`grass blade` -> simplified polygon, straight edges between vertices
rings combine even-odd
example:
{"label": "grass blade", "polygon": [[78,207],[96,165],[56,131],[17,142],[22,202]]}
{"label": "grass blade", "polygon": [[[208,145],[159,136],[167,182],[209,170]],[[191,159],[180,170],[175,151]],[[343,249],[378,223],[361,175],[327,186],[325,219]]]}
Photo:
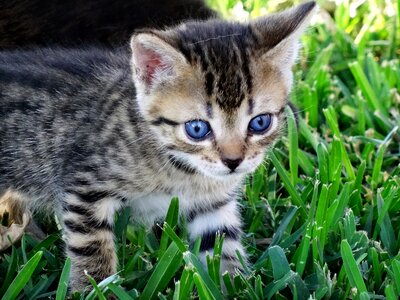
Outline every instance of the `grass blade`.
{"label": "grass blade", "polygon": [[111,283],[107,285],[107,288],[111,290],[114,294],[114,295],[118,297],[118,299],[123,300],[133,300],[134,298],[132,297],[127,293],[122,288],[118,286],[113,283]]}
{"label": "grass blade", "polygon": [[183,257],[186,263],[186,264],[193,265],[196,271],[201,278],[204,282],[210,292],[210,295],[215,299],[220,300],[224,299],[220,291],[212,280],[211,278],[206,271],[205,271],[203,266],[197,257],[190,252],[186,252]]}
{"label": "grass blade", "polygon": [[35,270],[40,261],[43,254],[43,252],[39,251],[30,259],[27,262],[15,278],[11,284],[8,288],[2,299],[3,300],[12,300],[16,299],[18,295],[26,284],[31,278],[31,276]]}
{"label": "grass blade", "polygon": [[69,278],[70,274],[71,266],[71,261],[69,257],[67,257],[62,271],[57,290],[56,296],[56,300],[61,300],[65,299],[67,293],[68,287]]}
{"label": "grass blade", "polygon": [[367,293],[367,289],[362,277],[355,259],[354,259],[353,255],[352,250],[347,240],[343,240],[341,243],[341,253],[345,270],[350,283],[351,287],[356,287],[359,293],[363,293],[363,292]]}
{"label": "grass blade", "polygon": [[301,216],[305,219],[307,218],[307,211],[303,202],[292,184],[286,171],[276,156],[272,151],[270,154],[270,158],[273,163],[285,186],[292,199],[294,205],[298,206],[300,209]]}
{"label": "grass blade", "polygon": [[173,241],[167,249],[157,264],[140,297],[140,299],[150,300],[151,299],[156,299],[158,292],[165,288],[165,287],[174,275],[181,265],[182,258],[182,254],[177,245]]}
{"label": "grass blade", "polygon": [[[179,203],[178,198],[172,198],[167,213],[166,217],[165,222],[168,223],[171,228],[173,228],[177,225],[179,214]],[[163,231],[160,242],[160,246],[158,251],[158,257],[161,258],[168,246],[168,241],[169,239],[167,234]]]}

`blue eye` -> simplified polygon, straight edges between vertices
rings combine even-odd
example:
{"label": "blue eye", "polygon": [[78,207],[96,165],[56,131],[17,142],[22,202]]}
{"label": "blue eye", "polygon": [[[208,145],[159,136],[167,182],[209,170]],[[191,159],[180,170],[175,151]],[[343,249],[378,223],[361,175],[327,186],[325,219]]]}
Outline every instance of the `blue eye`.
{"label": "blue eye", "polygon": [[211,131],[211,129],[208,123],[204,121],[200,120],[193,120],[185,123],[185,130],[189,137],[195,140],[201,140],[205,138]]}
{"label": "blue eye", "polygon": [[254,117],[249,123],[248,128],[250,132],[255,133],[263,133],[269,128],[271,124],[272,118],[270,114],[264,114]]}

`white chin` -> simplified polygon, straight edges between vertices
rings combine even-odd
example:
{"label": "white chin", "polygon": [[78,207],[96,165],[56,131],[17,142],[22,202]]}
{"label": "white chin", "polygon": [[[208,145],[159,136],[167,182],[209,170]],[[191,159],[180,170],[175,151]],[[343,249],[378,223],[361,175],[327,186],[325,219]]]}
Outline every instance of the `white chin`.
{"label": "white chin", "polygon": [[236,170],[233,172],[227,170],[225,171],[213,172],[204,170],[200,170],[204,175],[210,177],[221,180],[225,180],[232,179],[236,177],[241,177],[246,174],[245,172]]}

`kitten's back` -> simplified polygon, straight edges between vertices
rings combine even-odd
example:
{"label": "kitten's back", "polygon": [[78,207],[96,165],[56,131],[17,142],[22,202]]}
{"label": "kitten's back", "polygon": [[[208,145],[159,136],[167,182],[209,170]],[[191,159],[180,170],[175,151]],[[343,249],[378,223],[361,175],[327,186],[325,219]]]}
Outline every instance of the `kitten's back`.
{"label": "kitten's back", "polygon": [[[82,161],[86,155],[84,150],[85,144],[89,142],[90,127],[100,120],[101,113],[108,104],[110,97],[108,93],[124,93],[114,84],[121,83],[121,76],[130,81],[129,75],[128,52],[124,50],[107,50],[95,48],[85,49],[40,49],[28,51],[6,51],[0,52],[0,117],[2,121],[0,125],[0,178],[0,193],[4,186],[20,186],[29,182],[33,186],[40,187],[52,185],[48,178],[56,179],[59,172],[56,168],[67,164],[73,166],[76,160]],[[131,83],[129,93],[134,99],[134,88]],[[70,153],[79,151],[79,155]],[[78,146],[83,149],[73,149]]]}
{"label": "kitten's back", "polygon": [[84,82],[91,80],[98,75],[99,71],[110,65],[116,68],[122,68],[128,70],[129,65],[128,58],[128,50],[125,48],[116,49],[112,51],[104,48],[92,47],[71,49],[59,48],[56,47],[52,48],[40,48],[32,50],[24,50],[0,51],[0,86],[4,87],[5,83],[12,83],[27,87],[49,90],[53,84],[63,91],[71,84],[76,84],[79,86]]}

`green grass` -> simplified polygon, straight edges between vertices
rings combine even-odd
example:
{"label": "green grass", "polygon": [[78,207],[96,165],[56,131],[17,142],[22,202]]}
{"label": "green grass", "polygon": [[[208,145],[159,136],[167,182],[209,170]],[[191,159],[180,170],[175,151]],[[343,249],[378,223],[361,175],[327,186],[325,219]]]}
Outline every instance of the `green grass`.
{"label": "green grass", "polygon": [[[160,241],[151,231],[133,229],[129,224],[129,210],[122,211],[116,219],[116,232],[120,272],[100,283],[93,282],[93,290],[85,295],[74,294],[74,299],[104,299],[110,292],[122,299],[221,299],[225,297],[243,299],[314,299],[399,299],[400,295],[400,112],[400,67],[399,63],[400,35],[399,1],[372,0],[359,2],[360,7],[349,1],[343,1],[335,9],[329,8],[332,18],[325,16],[324,22],[309,29],[303,40],[303,49],[295,74],[296,81],[291,100],[300,108],[298,129],[289,110],[289,134],[279,143],[266,161],[248,181],[243,191],[244,242],[249,253],[252,265],[247,274],[238,274],[232,278],[218,275],[223,236],[217,239],[214,257],[207,259],[208,268],[204,268],[196,257],[199,247],[198,241],[192,249],[188,247],[185,225],[181,224],[177,235],[179,203],[173,200]],[[71,263],[64,259],[59,233],[55,233],[39,244],[27,236],[18,244],[0,255],[0,295],[5,299],[64,298]],[[277,9],[276,1],[248,0],[233,10],[238,0],[209,0],[211,4],[220,10],[225,17],[255,16]],[[289,6],[293,3],[282,3],[278,8]]]}

